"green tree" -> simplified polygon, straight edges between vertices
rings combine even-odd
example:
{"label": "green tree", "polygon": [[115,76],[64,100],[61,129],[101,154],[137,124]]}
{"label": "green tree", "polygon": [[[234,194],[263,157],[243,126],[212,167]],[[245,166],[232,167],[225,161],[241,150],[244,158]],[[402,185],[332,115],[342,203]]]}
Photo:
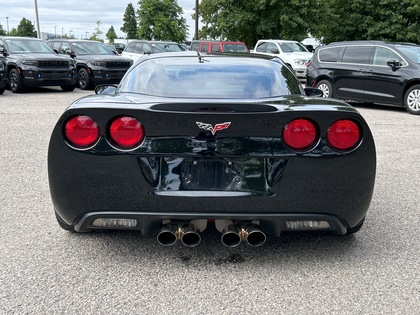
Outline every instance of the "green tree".
{"label": "green tree", "polygon": [[245,42],[249,47],[253,47],[258,39],[269,38],[288,39],[301,40],[307,37],[311,24],[318,23],[317,19],[319,6],[319,0],[202,0],[199,9],[199,13],[203,22],[203,26],[199,33],[200,38],[238,40]]}
{"label": "green tree", "polygon": [[178,4],[176,0],[138,0],[139,8],[137,12],[139,20],[139,26],[136,37],[151,40],[171,40],[177,42],[183,42],[186,40],[188,28],[186,20],[183,16],[183,10]]}
{"label": "green tree", "polygon": [[352,0],[351,7],[346,0],[319,0],[324,9],[321,23],[314,24],[311,29],[311,33],[316,37],[321,38],[324,43],[347,40],[373,40],[396,41],[411,42],[420,43],[420,5],[418,0],[373,0],[369,1],[361,0]]}
{"label": "green tree", "polygon": [[113,26],[112,25],[106,34],[106,36],[110,43],[113,43],[114,41],[117,37],[117,35],[116,34]]}
{"label": "green tree", "polygon": [[37,37],[37,33],[34,26],[31,21],[25,18],[22,18],[22,19],[17,27],[18,28],[14,28],[11,30],[9,35],[14,36],[34,37]]}
{"label": "green tree", "polygon": [[123,26],[119,29],[122,31],[127,34],[127,39],[136,39],[137,37],[137,23],[135,10],[132,4],[133,3],[129,3],[125,11],[123,19]]}
{"label": "green tree", "polygon": [[99,36],[104,33],[100,30],[100,25],[103,23],[99,20],[96,21],[97,26],[90,39],[93,40],[102,41],[104,40],[101,40]]}
{"label": "green tree", "polygon": [[0,36],[5,36],[6,34],[6,32],[3,28],[2,24],[0,24]]}

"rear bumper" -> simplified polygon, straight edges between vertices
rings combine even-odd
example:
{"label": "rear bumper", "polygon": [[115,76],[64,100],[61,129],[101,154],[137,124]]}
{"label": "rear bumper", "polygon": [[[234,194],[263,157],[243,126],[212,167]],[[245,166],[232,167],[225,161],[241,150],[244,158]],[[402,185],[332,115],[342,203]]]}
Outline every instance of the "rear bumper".
{"label": "rear bumper", "polygon": [[[237,213],[228,215],[224,215],[219,213],[200,213],[188,212],[180,213],[176,212],[160,213],[134,212],[89,212],[78,218],[74,224],[74,230],[77,232],[86,232],[100,228],[92,226],[92,222],[96,219],[110,218],[115,219],[133,219],[137,220],[137,226],[124,229],[131,230],[141,231],[142,235],[148,236],[156,234],[161,229],[162,225],[166,220],[177,221],[185,221],[205,219],[210,221],[217,220],[232,220],[240,225],[243,222],[258,221],[259,225],[267,234],[278,238],[282,232],[296,231],[288,228],[286,222],[307,220],[316,221],[325,221],[329,223],[331,227],[321,230],[324,232],[330,232],[334,234],[341,235],[346,234],[347,228],[346,223],[333,215],[316,214],[304,213],[300,214],[286,213],[268,214],[258,213]],[[315,231],[302,229],[298,231]]]}

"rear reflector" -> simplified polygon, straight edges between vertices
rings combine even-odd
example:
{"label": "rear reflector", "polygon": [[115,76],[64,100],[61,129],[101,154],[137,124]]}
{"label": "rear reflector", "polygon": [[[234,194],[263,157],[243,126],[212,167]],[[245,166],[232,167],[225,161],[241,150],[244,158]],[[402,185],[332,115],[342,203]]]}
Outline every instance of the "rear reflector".
{"label": "rear reflector", "polygon": [[331,228],[331,227],[330,223],[326,221],[310,220],[305,220],[299,221],[301,220],[297,220],[295,221],[286,221],[285,224],[286,229],[291,230],[312,230],[327,229]]}
{"label": "rear reflector", "polygon": [[66,138],[69,144],[74,147],[80,149],[86,149],[91,147],[97,143],[100,134],[99,127],[93,119],[88,116],[80,115],[72,118],[66,122],[64,132]]}
{"label": "rear reflector", "polygon": [[113,228],[133,228],[137,226],[138,222],[136,219],[113,218],[112,218],[96,218],[91,224],[92,227]]}
{"label": "rear reflector", "polygon": [[314,145],[317,138],[317,131],[315,125],[310,121],[306,119],[296,119],[288,123],[283,127],[282,138],[285,144],[289,147],[294,150],[304,150],[308,149]]}
{"label": "rear reflector", "polygon": [[352,149],[360,142],[361,136],[361,132],[358,125],[354,122],[347,119],[342,119],[344,120],[339,120],[333,123],[329,128],[327,132],[327,140],[330,146],[335,149],[340,150],[348,150]]}
{"label": "rear reflector", "polygon": [[110,124],[109,134],[113,144],[119,148],[123,150],[130,150],[140,146],[144,139],[145,133],[143,125],[136,119],[132,117],[124,116],[116,119]]}

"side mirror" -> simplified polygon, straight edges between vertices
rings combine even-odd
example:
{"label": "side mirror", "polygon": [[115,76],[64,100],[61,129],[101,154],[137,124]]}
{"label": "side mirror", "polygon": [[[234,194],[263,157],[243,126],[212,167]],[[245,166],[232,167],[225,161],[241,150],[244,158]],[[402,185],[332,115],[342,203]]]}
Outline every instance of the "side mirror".
{"label": "side mirror", "polygon": [[113,85],[97,85],[95,89],[95,94],[111,95],[115,95],[117,90],[117,87]]}
{"label": "side mirror", "polygon": [[402,66],[401,62],[394,60],[390,61],[388,61],[387,64],[393,71],[395,71],[401,67],[402,67]]}
{"label": "side mirror", "polygon": [[279,50],[276,48],[274,49],[273,50],[272,48],[271,53],[275,54],[279,54]]}
{"label": "side mirror", "polygon": [[311,97],[323,97],[323,93],[320,89],[311,87],[306,87],[304,89],[306,96]]}

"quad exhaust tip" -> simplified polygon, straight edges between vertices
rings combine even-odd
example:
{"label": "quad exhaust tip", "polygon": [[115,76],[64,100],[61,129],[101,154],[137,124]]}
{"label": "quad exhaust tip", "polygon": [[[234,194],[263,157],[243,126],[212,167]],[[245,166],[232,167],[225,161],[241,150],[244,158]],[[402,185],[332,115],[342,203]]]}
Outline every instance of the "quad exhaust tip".
{"label": "quad exhaust tip", "polygon": [[235,247],[239,245],[244,240],[248,245],[253,246],[260,246],[264,244],[266,240],[266,235],[260,228],[260,227],[254,224],[243,226],[231,225],[222,233],[221,240],[223,244],[228,247]]}
{"label": "quad exhaust tip", "polygon": [[157,239],[160,244],[164,246],[170,246],[175,244],[179,239],[186,247],[195,247],[201,242],[201,238],[200,234],[195,231],[194,225],[190,224],[179,225],[173,224],[169,224],[164,226],[158,234]]}

